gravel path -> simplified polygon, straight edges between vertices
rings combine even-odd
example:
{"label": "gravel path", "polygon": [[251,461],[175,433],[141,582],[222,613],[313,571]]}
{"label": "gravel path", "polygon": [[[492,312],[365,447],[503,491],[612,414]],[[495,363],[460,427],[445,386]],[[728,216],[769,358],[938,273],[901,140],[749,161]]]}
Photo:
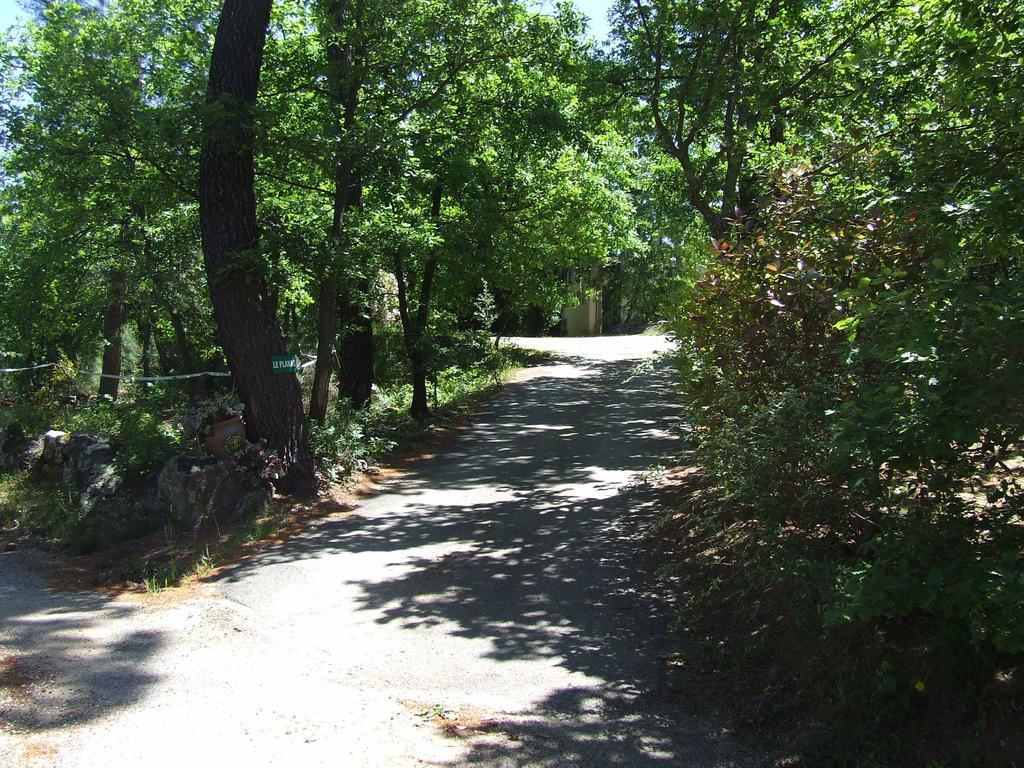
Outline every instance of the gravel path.
{"label": "gravel path", "polygon": [[673,608],[654,572],[658,564],[652,540],[642,535],[656,516],[652,492],[635,478],[675,448],[670,428],[676,413],[667,365],[636,366],[667,345],[659,336],[519,341],[559,353],[556,363],[525,371],[475,416],[470,427],[435,457],[417,462],[385,492],[366,501],[352,516],[318,522],[310,531],[223,573],[187,599],[168,598],[165,605],[48,590],[18,554],[0,556],[0,724],[0,766],[188,766],[198,759],[213,765],[280,766],[760,766],[766,763],[701,709],[694,683],[671,672],[677,648],[667,627]]}

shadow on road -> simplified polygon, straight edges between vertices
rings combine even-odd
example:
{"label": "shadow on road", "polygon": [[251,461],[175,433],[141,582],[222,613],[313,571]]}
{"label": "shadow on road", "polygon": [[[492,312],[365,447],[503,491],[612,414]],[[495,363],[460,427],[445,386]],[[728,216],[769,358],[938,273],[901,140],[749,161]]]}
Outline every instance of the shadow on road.
{"label": "shadow on road", "polygon": [[163,644],[162,634],[147,630],[125,630],[111,635],[111,631],[138,609],[113,602],[104,596],[88,593],[57,592],[46,588],[24,568],[12,570],[0,564],[0,665],[0,729],[31,734],[96,720],[118,709],[140,701],[157,679],[142,670]]}
{"label": "shadow on road", "polygon": [[[538,714],[520,718],[511,717],[488,722],[477,732],[484,736],[470,744],[467,753],[458,760],[458,766],[557,768],[564,766],[639,766],[654,768],[670,766],[713,766],[754,765],[734,761],[735,749],[725,749],[721,738],[703,723],[694,721],[687,725],[681,724],[679,712],[669,710],[653,711],[635,696],[568,689],[549,696],[538,708]],[[555,712],[553,717],[538,716]]]}
{"label": "shadow on road", "polygon": [[670,369],[664,363],[638,374],[635,361],[587,362],[586,366],[558,365],[539,369],[529,381],[511,385],[475,417],[473,425],[457,442],[434,458],[422,461],[386,495],[368,503],[362,514],[322,524],[307,534],[271,549],[221,577],[228,581],[243,579],[252,568],[339,553],[388,552],[406,556],[392,576],[358,579],[358,610],[369,611],[377,623],[414,631],[434,625],[456,636],[489,640],[488,657],[502,662],[544,659],[589,678],[589,684],[557,691],[536,704],[529,716],[492,719],[486,729],[505,738],[474,744],[466,758],[471,765],[729,765],[721,738],[692,717],[681,725],[666,661],[679,649],[667,628],[673,613],[670,591],[656,573],[660,557],[655,539],[646,535],[657,518],[656,495],[649,487],[629,480],[679,449],[669,429],[679,416]]}

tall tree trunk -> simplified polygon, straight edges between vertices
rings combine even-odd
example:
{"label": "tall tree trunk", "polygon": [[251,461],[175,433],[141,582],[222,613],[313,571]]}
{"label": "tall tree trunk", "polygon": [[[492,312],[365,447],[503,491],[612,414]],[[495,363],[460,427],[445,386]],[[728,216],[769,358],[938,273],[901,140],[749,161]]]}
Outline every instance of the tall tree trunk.
{"label": "tall tree trunk", "polygon": [[[372,396],[374,343],[372,319],[366,305],[366,300],[354,297],[348,291],[338,298],[338,314],[340,330],[338,345],[339,369],[338,391],[339,397],[346,398],[354,408],[360,409],[368,405]],[[369,290],[369,280],[363,280],[358,287],[358,296],[365,297]]]}
{"label": "tall tree trunk", "polygon": [[153,339],[161,372],[164,374],[169,374],[174,371],[178,370],[178,363],[175,357],[168,338],[161,332],[159,328],[154,327],[153,332]]}
{"label": "tall tree trunk", "polygon": [[427,418],[430,414],[427,398],[426,380],[427,376],[427,329],[429,318],[429,304],[433,279],[437,264],[436,255],[432,255],[425,268],[423,279],[420,285],[420,297],[415,320],[415,331],[411,338],[407,337],[409,354],[413,377],[413,397],[411,405],[411,414],[417,418]]}
{"label": "tall tree trunk", "polygon": [[[175,307],[167,306],[174,332],[175,340],[184,371],[189,374],[198,372],[200,368],[194,349],[186,329],[182,315]],[[186,388],[191,394],[203,394],[206,389],[205,377],[198,377],[193,379],[188,378]]]}
{"label": "tall tree trunk", "polygon": [[114,400],[118,399],[120,378],[122,367],[122,334],[123,328],[124,278],[119,272],[111,276],[111,294],[109,303],[105,306],[102,332],[104,343],[100,383],[98,393],[101,398],[108,397]]}
{"label": "tall tree trunk", "polygon": [[[327,47],[329,89],[335,106],[343,111],[340,129],[336,131],[339,149],[335,158],[333,212],[330,231],[331,239],[339,254],[344,253],[345,220],[350,208],[360,205],[361,190],[354,149],[352,145],[361,83],[356,59],[358,54],[352,41],[353,33],[359,22],[352,18],[349,0],[330,0],[328,5],[329,19],[324,37],[332,41]],[[322,422],[327,413],[334,344],[337,328],[338,299],[335,266],[326,267],[318,293],[318,335],[317,352],[309,415],[312,420]],[[335,42],[340,35],[345,40],[344,45]]]}
{"label": "tall tree trunk", "polygon": [[265,282],[255,272],[232,266],[241,252],[254,255],[259,249],[254,182],[252,110],[256,100],[272,0],[225,0],[212,53],[207,102],[220,108],[208,112],[200,161],[200,217],[203,251],[215,320],[237,391],[246,405],[245,416],[249,440],[266,440],[269,449],[276,452],[288,468],[281,487],[299,494],[312,495],[315,491],[314,467],[297,377],[272,373],[272,356],[286,353],[274,307]]}
{"label": "tall tree trunk", "polygon": [[623,323],[621,310],[622,302],[622,293],[623,271],[621,263],[616,263],[611,268],[606,270],[604,284],[602,288],[602,332],[607,332]]}
{"label": "tall tree trunk", "polygon": [[[102,333],[104,346],[102,358],[101,375],[98,390],[100,398],[118,399],[123,350],[122,337],[124,317],[125,274],[116,266],[109,271],[109,301],[104,310]],[[133,248],[133,228],[136,216],[141,213],[139,206],[133,206],[133,212],[126,215],[122,221],[119,242],[126,258]]]}
{"label": "tall tree trunk", "polygon": [[403,339],[410,365],[413,388],[413,396],[410,410],[413,416],[419,419],[427,418],[430,414],[426,387],[426,366],[425,351],[423,345],[425,340],[419,321],[420,312],[413,314],[409,305],[408,288],[408,276],[405,268],[404,259],[400,251],[396,251],[394,258],[394,272],[396,279],[398,296],[399,312],[403,330]]}
{"label": "tall tree trunk", "polygon": [[428,419],[430,415],[426,382],[427,375],[426,364],[421,347],[415,354],[410,353],[410,361],[412,370],[413,394],[410,412],[416,419]]}
{"label": "tall tree trunk", "polygon": [[196,364],[181,315],[175,308],[169,308],[169,312],[174,332],[175,341],[182,364],[184,373],[192,373],[196,371]]}
{"label": "tall tree trunk", "polygon": [[323,278],[318,293],[318,331],[315,369],[309,408],[309,418],[319,423],[323,422],[327,413],[332,365],[333,346],[336,326],[336,290],[334,282],[328,278]]}
{"label": "tall tree trunk", "polygon": [[152,376],[152,364],[153,330],[151,314],[151,310],[147,308],[145,314],[137,320],[137,324],[141,343],[141,360],[142,376],[147,378]]}
{"label": "tall tree trunk", "polygon": [[[368,278],[362,278],[354,287],[350,285],[337,297],[340,326],[340,336],[338,340],[339,374],[338,390],[340,396],[348,399],[353,408],[360,409],[366,407],[371,400],[374,371],[374,345],[372,315],[369,304],[370,282]],[[349,205],[350,209],[359,209],[362,203],[362,182],[356,173],[352,181]]]}
{"label": "tall tree trunk", "polygon": [[[415,315],[410,306],[408,293],[409,285],[403,257],[401,251],[396,251],[394,258],[394,272],[397,284],[399,312],[403,328],[403,336],[412,374],[413,396],[410,411],[415,418],[424,419],[430,415],[426,384],[427,373],[426,346],[426,334],[429,321],[429,306],[433,282],[438,264],[438,252],[436,248],[431,253],[425,265]],[[443,190],[438,183],[431,193],[431,218],[436,223],[440,218]]]}

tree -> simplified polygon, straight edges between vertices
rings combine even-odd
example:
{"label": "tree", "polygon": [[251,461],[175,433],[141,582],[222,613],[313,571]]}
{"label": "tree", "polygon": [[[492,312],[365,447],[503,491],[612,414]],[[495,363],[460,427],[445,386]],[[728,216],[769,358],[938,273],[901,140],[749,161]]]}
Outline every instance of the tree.
{"label": "tree", "polygon": [[285,353],[275,307],[260,268],[253,159],[253,107],[256,100],[272,0],[225,0],[216,36],[211,63],[199,181],[202,242],[212,304],[224,350],[239,393],[246,405],[247,432],[251,441],[265,440],[287,465],[284,487],[300,494],[311,494],[315,488],[314,470],[299,387],[295,377],[274,375],[271,365],[273,356]]}
{"label": "tree", "polygon": [[[151,304],[148,297],[160,293],[160,315],[182,311],[183,287],[201,279],[196,241],[194,165],[198,146],[193,107],[201,87],[194,61],[201,61],[209,50],[203,29],[212,5],[206,0],[177,0],[171,3],[131,0],[101,10],[68,3],[41,4],[38,17],[3,45],[4,185],[5,223],[22,269],[10,272],[2,300],[13,317],[30,305],[37,310],[22,318],[19,339],[10,347],[55,360],[60,353],[91,368],[97,345],[102,347],[100,394],[116,398],[122,366],[122,339],[126,326]],[[201,336],[208,335],[200,312],[189,325]]]}
{"label": "tree", "polygon": [[[429,414],[426,383],[438,363],[437,339],[450,334],[453,314],[456,326],[473,322],[470,311],[485,282],[494,286],[506,314],[532,305],[556,306],[570,299],[564,272],[574,267],[588,271],[631,241],[630,205],[625,189],[626,152],[615,133],[588,132],[578,116],[580,47],[576,41],[579,20],[569,12],[551,18],[517,8],[462,22],[470,30],[457,39],[473,41],[480,53],[458,68],[448,68],[452,81],[443,99],[425,99],[409,112],[392,144],[396,159],[369,192],[371,204],[387,206],[370,221],[394,276],[413,393],[412,412],[420,418]],[[467,45],[448,54],[460,60]]]}
{"label": "tree", "polygon": [[873,46],[896,5],[890,2],[881,6],[856,0],[833,7],[797,0],[732,0],[714,5],[694,0],[619,0],[615,8],[616,57],[621,66],[617,78],[626,92],[646,102],[647,128],[661,149],[678,163],[683,173],[686,200],[701,217],[712,237],[722,239],[735,223],[742,223],[755,211],[757,175],[749,165],[755,146],[781,146],[790,138],[826,122],[827,104],[854,96],[860,84],[853,78],[832,82],[835,72],[846,72],[859,49]]}

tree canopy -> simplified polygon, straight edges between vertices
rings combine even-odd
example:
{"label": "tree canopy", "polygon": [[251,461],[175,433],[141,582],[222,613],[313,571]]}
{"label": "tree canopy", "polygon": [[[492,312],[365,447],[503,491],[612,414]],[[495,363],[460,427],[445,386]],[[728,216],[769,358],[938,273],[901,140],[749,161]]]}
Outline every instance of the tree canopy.
{"label": "tree canopy", "polygon": [[[310,437],[330,433],[330,416],[364,410],[380,386],[400,386],[403,406],[421,420],[430,418],[430,388],[450,370],[480,366],[495,335],[560,332],[560,313],[577,302],[602,300],[602,330],[629,330],[664,320],[672,328],[694,459],[721,501],[710,525],[756,531],[764,555],[747,584],[814,571],[813,630],[829,638],[851,628],[873,634],[889,686],[897,652],[881,636],[904,630],[923,658],[971,660],[949,689],[984,691],[984,678],[1024,654],[1021,488],[1024,195],[1024,9],[1010,1],[615,0],[607,46],[587,40],[584,17],[568,2],[543,7],[518,0],[163,0],[29,2],[30,19],[0,42],[0,368],[53,364],[85,395],[114,400],[133,393],[131,378],[217,372],[245,399],[250,440],[268,440],[312,488]],[[3,396],[38,400],[56,368],[1,379]],[[271,360],[297,353],[308,359],[309,378],[278,377]],[[199,377],[185,380],[193,395],[216,383]]]}

